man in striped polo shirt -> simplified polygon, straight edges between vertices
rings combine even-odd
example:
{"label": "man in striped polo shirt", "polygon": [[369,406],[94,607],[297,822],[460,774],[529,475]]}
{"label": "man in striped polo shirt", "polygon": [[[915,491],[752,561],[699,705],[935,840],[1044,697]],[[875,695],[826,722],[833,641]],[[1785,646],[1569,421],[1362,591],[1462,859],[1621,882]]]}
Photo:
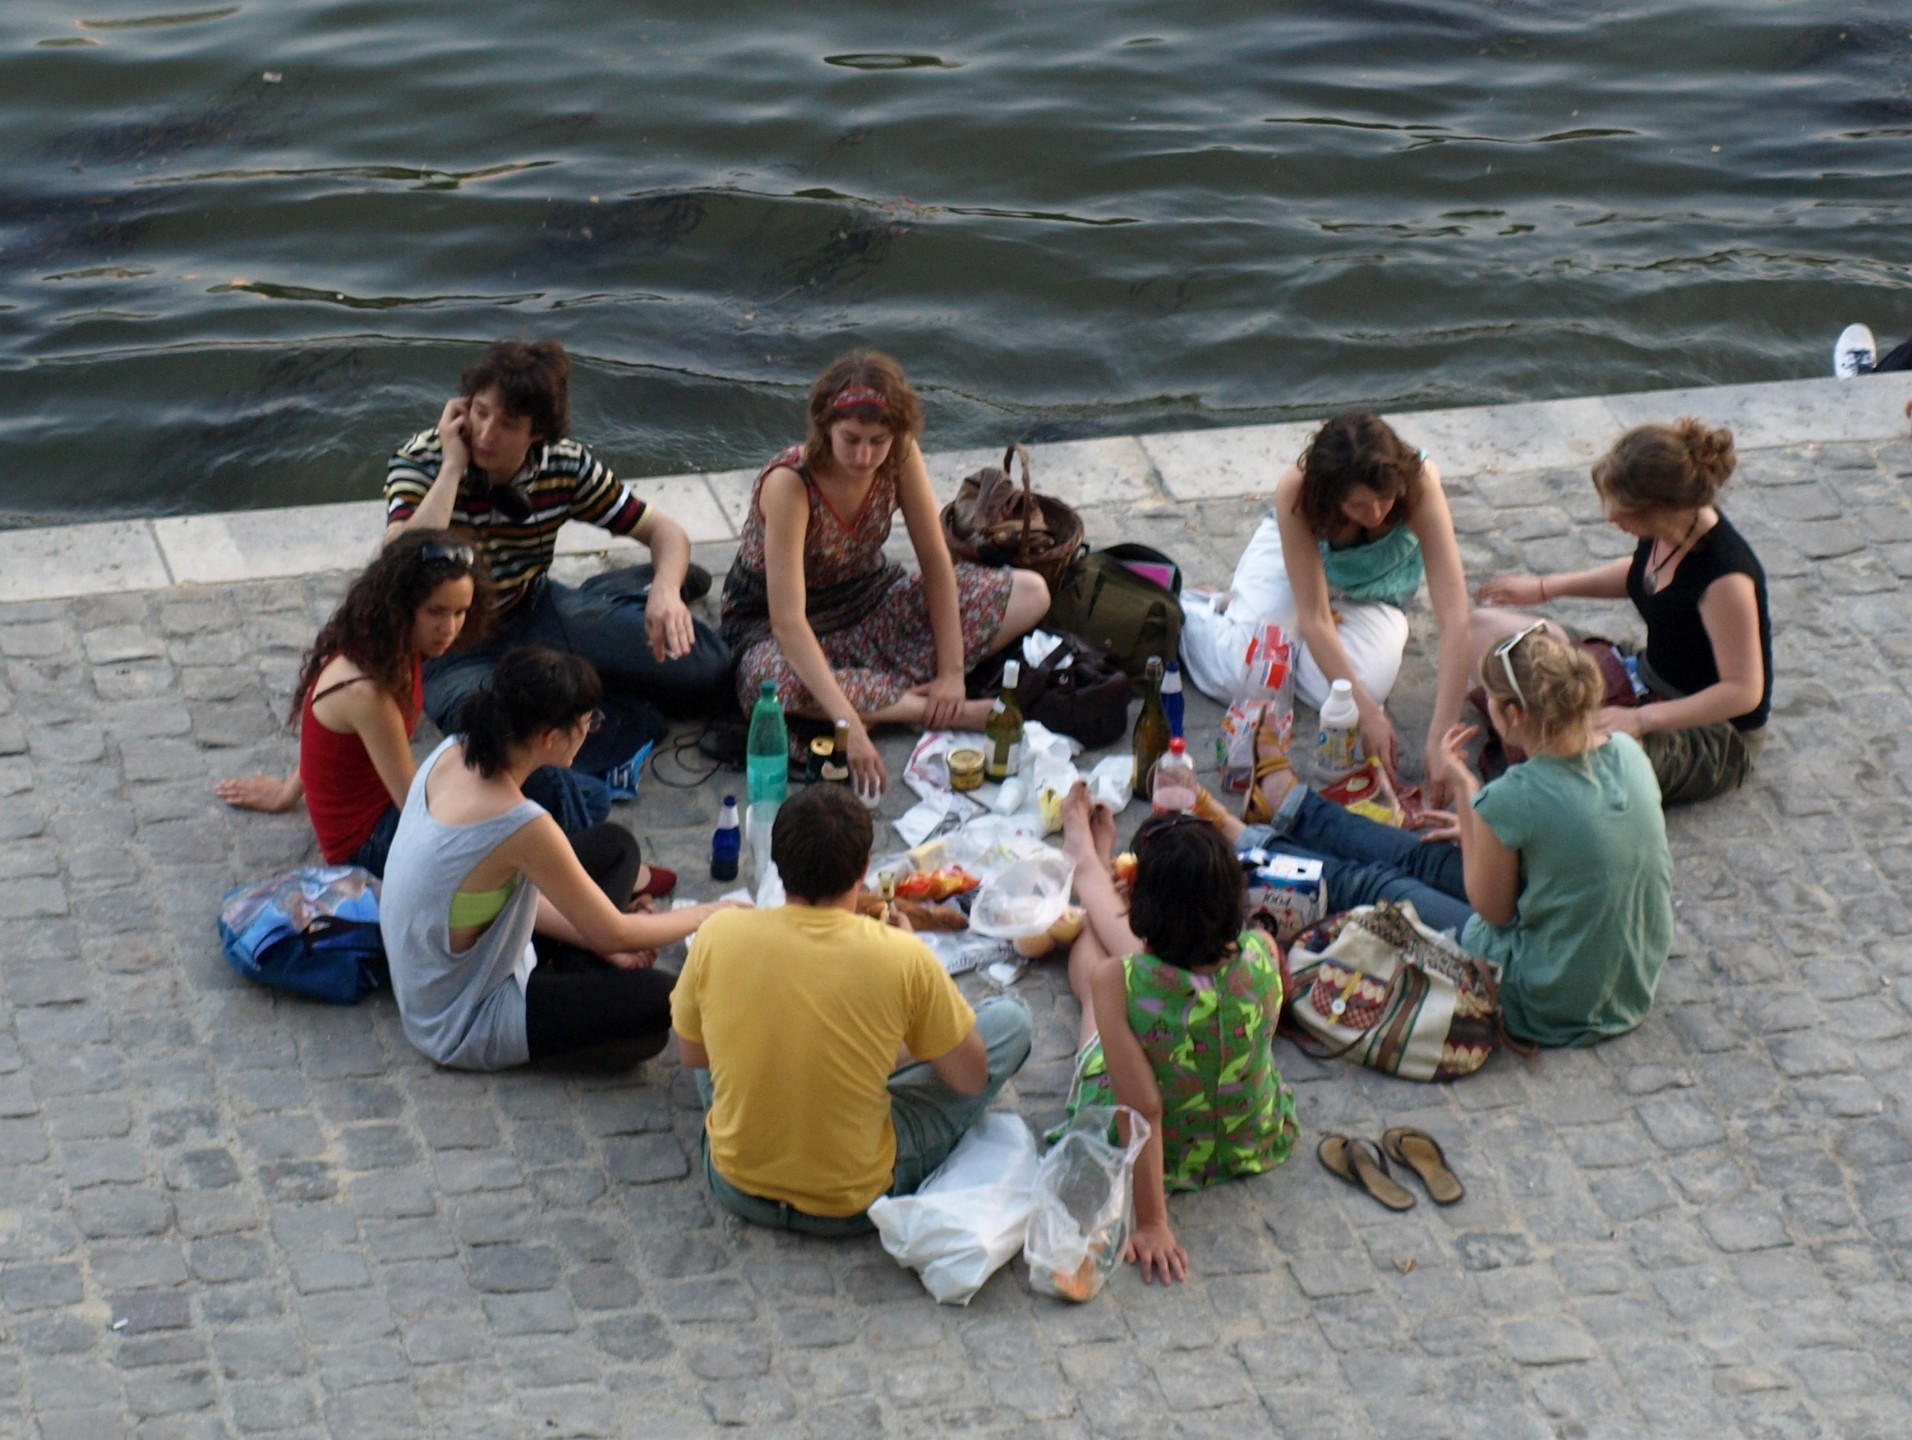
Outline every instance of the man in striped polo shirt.
{"label": "man in striped polo shirt", "polygon": [[[694,714],[729,693],[730,654],[720,636],[688,613],[684,591],[690,571],[690,542],[682,526],[643,501],[584,446],[568,437],[568,358],[558,341],[496,343],[462,375],[459,395],[446,404],[437,425],[406,442],[387,464],[387,541],[411,528],[468,530],[489,566],[498,596],[490,636],[482,645],[426,662],[424,708],[441,730],[450,731],[465,700],[485,684],[499,655],[516,645],[540,644],[582,655],[595,665],[606,687],[605,724],[580,753],[578,768],[600,773],[611,770],[667,728],[660,712]],[[607,572],[573,588],[548,578],[559,528],[572,518],[633,538],[650,548],[654,570],[646,588],[640,571]],[[709,576],[700,570],[692,600],[709,590]]]}

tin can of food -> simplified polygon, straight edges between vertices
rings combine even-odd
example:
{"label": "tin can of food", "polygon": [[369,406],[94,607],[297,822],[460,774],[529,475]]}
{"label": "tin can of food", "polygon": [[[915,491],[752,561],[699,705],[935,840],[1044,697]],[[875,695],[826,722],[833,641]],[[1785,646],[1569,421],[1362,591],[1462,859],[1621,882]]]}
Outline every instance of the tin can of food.
{"label": "tin can of food", "polygon": [[951,788],[959,793],[977,790],[983,784],[985,756],[981,750],[973,747],[961,747],[949,752],[947,758]]}

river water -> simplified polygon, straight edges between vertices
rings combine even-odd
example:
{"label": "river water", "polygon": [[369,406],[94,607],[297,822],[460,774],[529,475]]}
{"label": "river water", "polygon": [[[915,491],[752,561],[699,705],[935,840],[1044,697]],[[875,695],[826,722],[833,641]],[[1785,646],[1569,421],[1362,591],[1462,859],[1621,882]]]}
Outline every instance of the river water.
{"label": "river water", "polygon": [[1902,3],[1570,4],[1552,0],[1060,0],[952,5],[724,3],[704,7],[568,0],[135,0],[4,0],[0,12],[0,428],[12,462],[0,484],[0,526],[376,495],[385,453],[434,417],[476,347],[501,334],[558,335],[574,353],[574,430],[629,476],[752,464],[798,434],[806,382],[836,351],[861,342],[893,351],[925,392],[932,447],[1291,419],[1347,404],[1422,406],[1823,374],[1838,326],[1867,318],[1887,344],[1912,329],[1912,10]]}

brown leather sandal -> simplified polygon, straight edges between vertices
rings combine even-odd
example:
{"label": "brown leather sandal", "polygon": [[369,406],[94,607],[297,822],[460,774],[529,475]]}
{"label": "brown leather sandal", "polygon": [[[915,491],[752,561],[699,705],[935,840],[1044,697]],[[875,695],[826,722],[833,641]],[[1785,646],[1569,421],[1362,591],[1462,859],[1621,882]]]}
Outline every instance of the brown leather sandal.
{"label": "brown leather sandal", "polygon": [[1446,1162],[1441,1146],[1425,1132],[1413,1127],[1393,1127],[1384,1132],[1381,1145],[1387,1156],[1414,1171],[1436,1205],[1453,1205],[1465,1197],[1464,1187]]}
{"label": "brown leather sandal", "polygon": [[1317,1146],[1317,1159],[1326,1170],[1353,1187],[1363,1190],[1384,1206],[1396,1212],[1406,1211],[1416,1204],[1415,1197],[1391,1177],[1383,1154],[1372,1142],[1337,1134],[1324,1136]]}

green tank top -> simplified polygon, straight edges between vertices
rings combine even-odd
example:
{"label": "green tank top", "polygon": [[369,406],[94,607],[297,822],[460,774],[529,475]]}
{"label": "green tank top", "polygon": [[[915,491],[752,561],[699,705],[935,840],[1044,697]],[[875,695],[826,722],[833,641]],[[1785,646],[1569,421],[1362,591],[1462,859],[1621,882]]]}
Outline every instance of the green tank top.
{"label": "green tank top", "polygon": [[1323,567],[1332,594],[1356,601],[1377,601],[1404,607],[1415,597],[1424,577],[1423,552],[1417,535],[1403,522],[1381,536],[1341,548],[1331,547],[1326,539],[1319,541]]}

